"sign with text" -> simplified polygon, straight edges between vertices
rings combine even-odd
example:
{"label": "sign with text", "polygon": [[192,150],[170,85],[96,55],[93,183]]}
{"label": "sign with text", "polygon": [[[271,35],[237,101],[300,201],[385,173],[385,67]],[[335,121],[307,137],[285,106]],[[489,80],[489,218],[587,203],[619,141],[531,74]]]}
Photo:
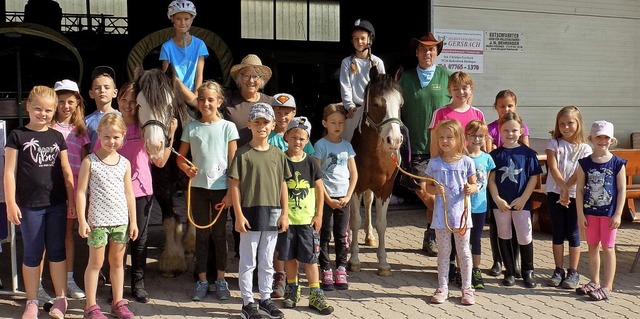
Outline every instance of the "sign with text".
{"label": "sign with text", "polygon": [[439,40],[444,40],[444,45],[443,50],[438,57],[437,64],[447,68],[452,71],[464,71],[468,73],[483,73],[484,35],[483,31],[465,30],[436,29],[435,33]]}
{"label": "sign with text", "polygon": [[524,52],[524,34],[517,32],[509,32],[489,31],[485,31],[484,45],[484,51],[512,52]]}

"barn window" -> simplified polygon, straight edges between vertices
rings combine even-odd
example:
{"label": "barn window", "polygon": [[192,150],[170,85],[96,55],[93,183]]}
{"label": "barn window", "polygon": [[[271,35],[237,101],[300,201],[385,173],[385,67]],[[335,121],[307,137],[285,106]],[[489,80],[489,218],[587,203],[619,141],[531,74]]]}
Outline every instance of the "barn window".
{"label": "barn window", "polygon": [[241,0],[241,37],[247,39],[291,40],[302,41],[317,41],[338,42],[340,33],[339,23],[340,19],[339,1],[323,0]]}

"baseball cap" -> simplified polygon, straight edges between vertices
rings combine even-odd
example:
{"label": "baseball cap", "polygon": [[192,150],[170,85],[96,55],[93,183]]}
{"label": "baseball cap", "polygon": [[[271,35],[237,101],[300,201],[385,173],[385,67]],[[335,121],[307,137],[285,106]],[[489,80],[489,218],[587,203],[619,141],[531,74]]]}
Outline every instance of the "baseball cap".
{"label": "baseball cap", "polygon": [[112,67],[106,66],[98,66],[93,69],[91,77],[91,79],[92,83],[98,76],[105,75],[109,76],[113,81],[115,85],[116,81],[115,72]]}
{"label": "baseball cap", "polygon": [[58,92],[59,91],[70,91],[74,92],[79,93],[79,88],[76,82],[72,81],[68,79],[63,79],[65,80],[57,81],[54,86],[54,91]]}
{"label": "baseball cap", "polygon": [[261,103],[255,103],[252,107],[249,114],[249,119],[252,121],[257,119],[262,118],[266,119],[270,121],[274,121],[275,117],[273,109],[269,104],[264,103],[260,102]]}
{"label": "baseball cap", "polygon": [[301,116],[292,119],[288,125],[285,131],[286,132],[294,128],[300,128],[304,130],[308,133],[308,136],[311,136],[311,124],[307,117]]}
{"label": "baseball cap", "polygon": [[291,95],[286,93],[278,93],[272,97],[271,104],[274,107],[278,106],[279,107],[283,107],[296,108],[295,98]]}
{"label": "baseball cap", "polygon": [[611,138],[615,137],[614,136],[614,127],[612,123],[602,120],[598,120],[593,123],[591,129],[590,134],[593,138],[594,137],[602,135],[605,135]]}

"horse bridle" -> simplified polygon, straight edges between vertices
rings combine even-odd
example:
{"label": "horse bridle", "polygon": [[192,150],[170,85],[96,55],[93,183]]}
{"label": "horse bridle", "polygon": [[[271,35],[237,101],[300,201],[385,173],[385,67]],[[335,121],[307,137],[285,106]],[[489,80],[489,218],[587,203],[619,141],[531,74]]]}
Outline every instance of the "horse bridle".
{"label": "horse bridle", "polygon": [[365,124],[371,126],[376,129],[378,135],[381,133],[382,129],[385,125],[395,123],[401,126],[404,124],[399,118],[393,117],[383,119],[380,123],[376,123],[369,115],[368,111],[370,100],[369,93],[370,89],[369,85],[365,91],[365,97],[363,115],[365,119]]}
{"label": "horse bridle", "polygon": [[[170,141],[171,139],[169,135],[169,131],[170,131],[166,124],[158,120],[154,119],[150,119],[141,125],[141,130],[144,135],[144,129],[149,126],[157,126],[161,128],[163,132],[163,134],[165,138],[165,147],[170,147]],[[141,105],[136,106],[139,108],[140,106]]]}

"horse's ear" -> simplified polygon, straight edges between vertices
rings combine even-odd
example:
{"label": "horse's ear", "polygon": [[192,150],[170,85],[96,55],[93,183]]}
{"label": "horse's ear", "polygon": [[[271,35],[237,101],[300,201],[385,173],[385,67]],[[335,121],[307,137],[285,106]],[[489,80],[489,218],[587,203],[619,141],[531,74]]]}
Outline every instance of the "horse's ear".
{"label": "horse's ear", "polygon": [[371,80],[376,79],[379,74],[379,73],[377,65],[374,64],[370,69],[370,78]]}
{"label": "horse's ear", "polygon": [[395,73],[394,78],[395,81],[398,82],[402,76],[403,72],[403,67],[401,66],[399,66]]}
{"label": "horse's ear", "polygon": [[138,66],[134,68],[134,82],[137,82],[140,77],[141,77],[144,72],[144,69],[142,67]]}

